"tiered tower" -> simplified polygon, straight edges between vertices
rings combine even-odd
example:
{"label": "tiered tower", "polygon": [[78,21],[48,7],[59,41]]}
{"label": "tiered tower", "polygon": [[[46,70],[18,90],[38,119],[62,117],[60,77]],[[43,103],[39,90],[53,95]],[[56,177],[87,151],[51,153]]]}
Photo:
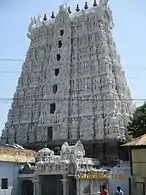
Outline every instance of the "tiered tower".
{"label": "tiered tower", "polygon": [[80,139],[84,144],[86,149],[93,153],[93,149],[97,148],[97,143],[109,142],[114,140],[125,139],[126,128],[128,117],[131,113],[132,103],[129,90],[116,48],[112,35],[113,22],[112,13],[106,1],[101,0],[98,4],[94,1],[93,7],[89,8],[86,2],[84,9],[81,10],[77,4],[76,11],[72,13],[70,7],[68,9],[61,5],[56,17],[54,12],[48,20],[46,13],[44,17],[32,18],[28,31],[28,36],[30,40],[30,44],[18,83],[11,108],[8,115],[8,119],[6,123],[5,128],[2,133],[2,142],[7,143],[15,142],[27,147],[31,147],[47,143],[53,146],[62,145],[63,141],[74,142]]}

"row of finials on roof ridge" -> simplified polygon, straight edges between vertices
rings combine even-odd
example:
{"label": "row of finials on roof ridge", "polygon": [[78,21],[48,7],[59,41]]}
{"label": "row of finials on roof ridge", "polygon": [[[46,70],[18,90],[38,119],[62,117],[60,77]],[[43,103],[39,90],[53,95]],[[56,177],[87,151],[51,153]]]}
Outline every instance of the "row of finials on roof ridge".
{"label": "row of finials on roof ridge", "polygon": [[[88,8],[88,4],[89,3],[85,2],[84,9],[88,9],[89,7]],[[78,3],[76,7],[76,12],[79,12],[80,10]],[[68,13],[71,14],[72,13],[71,10],[70,5],[68,8]],[[97,4],[96,0],[94,0],[93,7],[96,7],[97,5]],[[47,21],[47,16],[45,13],[43,19],[45,21]],[[51,17],[53,20],[55,17],[55,15],[53,11]]]}

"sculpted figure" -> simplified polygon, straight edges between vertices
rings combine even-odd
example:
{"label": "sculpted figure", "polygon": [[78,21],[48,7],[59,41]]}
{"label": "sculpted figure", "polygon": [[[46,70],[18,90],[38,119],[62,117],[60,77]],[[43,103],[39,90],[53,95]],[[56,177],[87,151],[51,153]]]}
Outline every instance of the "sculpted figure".
{"label": "sculpted figure", "polygon": [[84,147],[80,140],[76,143],[75,148],[75,152],[76,158],[83,158],[85,156],[85,152]]}
{"label": "sculpted figure", "polygon": [[60,5],[59,8],[59,12],[62,12],[64,9],[64,5]]}
{"label": "sculpted figure", "polygon": [[61,159],[65,159],[63,160],[68,159],[69,161],[71,152],[69,144],[66,142],[62,145],[60,153],[61,156]]}
{"label": "sculpted figure", "polygon": [[36,24],[38,24],[38,25],[42,23],[41,18],[41,16],[39,15],[36,20]]}

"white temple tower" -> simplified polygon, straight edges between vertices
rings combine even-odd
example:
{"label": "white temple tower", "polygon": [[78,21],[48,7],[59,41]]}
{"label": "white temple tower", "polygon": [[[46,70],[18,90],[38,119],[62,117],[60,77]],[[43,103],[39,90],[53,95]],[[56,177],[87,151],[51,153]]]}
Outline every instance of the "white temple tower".
{"label": "white temple tower", "polygon": [[67,9],[61,5],[59,11],[56,16],[52,13],[51,19],[47,19],[46,13],[43,18],[32,18],[28,31],[28,36],[30,40],[30,44],[18,83],[11,108],[8,115],[8,119],[6,123],[5,128],[2,133],[2,139],[3,143],[8,143],[15,142],[25,146],[38,143],[51,143],[55,145],[60,145],[65,141],[75,141],[80,139],[84,143],[96,143],[105,140],[114,140],[125,139],[127,122],[132,108],[132,103],[129,90],[116,48],[112,35],[113,22],[112,13],[106,2],[101,1],[97,4],[95,0],[93,7],[89,8],[86,2],[84,9],[80,10],[79,5],[72,14],[70,8]]}

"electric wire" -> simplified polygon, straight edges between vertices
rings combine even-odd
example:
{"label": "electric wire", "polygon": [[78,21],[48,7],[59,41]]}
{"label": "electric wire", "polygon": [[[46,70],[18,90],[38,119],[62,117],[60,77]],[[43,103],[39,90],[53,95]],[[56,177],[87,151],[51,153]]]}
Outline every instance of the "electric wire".
{"label": "electric wire", "polygon": [[18,62],[23,62],[25,60],[13,58],[0,58],[0,61],[5,61]]}
{"label": "electric wire", "polygon": [[[18,103],[21,102],[29,101],[29,102],[33,101],[31,102],[41,102],[56,101],[69,101],[69,98],[62,98],[64,99],[56,98],[48,98],[44,99],[46,98],[42,99],[44,98],[36,99],[28,98],[24,97],[20,98],[2,98],[1,96],[0,100],[0,104],[1,102],[4,103],[9,103],[13,101],[15,101],[15,103],[18,102]],[[107,102],[108,101],[146,101],[146,98],[113,98],[109,99],[105,98],[96,98],[98,99],[94,99],[94,101],[103,101],[103,100]],[[75,98],[75,97],[71,100],[73,101],[78,100],[82,102],[83,101],[92,101],[92,98],[84,98],[83,100],[81,96],[80,98],[78,97]]]}
{"label": "electric wire", "polygon": [[[13,58],[0,58],[0,61],[5,61],[18,62],[22,62],[25,60]],[[0,70],[0,74],[20,74],[20,72],[18,71],[14,71]],[[0,103],[8,103],[14,100],[16,98],[0,98]],[[126,67],[122,69],[138,70],[141,71],[146,70],[146,68],[142,67]],[[134,101],[146,101],[146,98],[133,98],[131,99],[130,99],[128,100]],[[36,100],[39,101],[50,101],[55,99],[39,99],[41,100]],[[104,99],[104,101],[111,101],[116,100],[114,101],[119,100],[117,99],[106,99],[108,100]],[[139,78],[133,77],[125,77],[128,79],[137,79]],[[59,99],[59,101],[69,101],[66,99],[62,99],[64,100]],[[103,101],[103,99],[95,99],[98,101]],[[79,101],[89,101],[85,99],[83,100],[83,99]],[[120,100],[127,100],[129,99],[119,99]],[[37,101],[35,100],[30,100],[33,101]],[[88,100],[91,101],[91,99]]]}
{"label": "electric wire", "polygon": [[[10,58],[4,58],[0,57],[0,61],[5,61],[18,62],[23,62],[26,60],[24,59]],[[137,70],[146,70],[146,68],[142,67],[128,66],[130,67],[123,67],[123,69]]]}
{"label": "electric wire", "polygon": [[20,72],[16,71],[10,71],[0,70],[0,74],[20,74]]}
{"label": "electric wire", "polygon": [[[10,75],[14,75],[15,74],[16,75],[21,74],[21,70],[19,71],[14,71],[4,70],[0,70],[0,74],[3,75],[1,74]],[[139,79],[139,77],[135,77],[131,76],[133,77],[126,77],[126,79]],[[146,70],[146,69],[142,69],[140,70],[137,71],[142,71]],[[144,76],[142,75],[142,77],[146,77]],[[131,70],[133,70],[132,68]],[[125,70],[126,70],[126,69],[125,68]],[[141,79],[141,76],[140,77]]]}

